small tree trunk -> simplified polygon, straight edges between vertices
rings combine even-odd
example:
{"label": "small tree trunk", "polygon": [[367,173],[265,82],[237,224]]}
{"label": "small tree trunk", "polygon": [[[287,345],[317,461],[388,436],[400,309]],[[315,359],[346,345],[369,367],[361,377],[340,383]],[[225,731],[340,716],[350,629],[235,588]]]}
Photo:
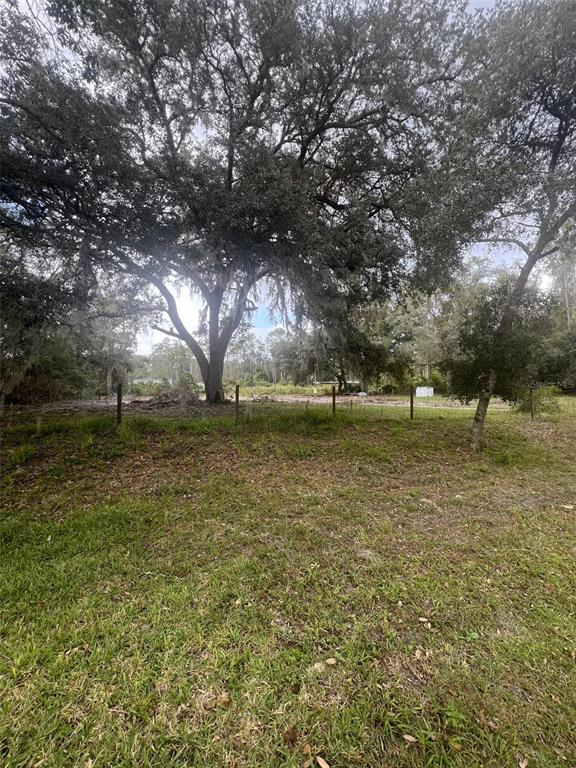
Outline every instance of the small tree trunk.
{"label": "small tree trunk", "polygon": [[106,396],[111,398],[112,392],[112,377],[113,371],[112,367],[107,367],[105,374],[105,380]]}
{"label": "small tree trunk", "polygon": [[488,408],[496,385],[497,374],[495,370],[490,370],[487,385],[481,392],[479,398],[473,423],[470,441],[470,449],[475,452],[479,451],[481,447],[483,431]]}
{"label": "small tree trunk", "polygon": [[[545,244],[539,241],[521,269],[513,288],[509,299],[503,310],[501,319],[495,333],[494,344],[494,349],[504,340],[511,329],[529,278],[534,267],[542,255]],[[494,394],[497,380],[497,370],[490,369],[486,386],[481,390],[474,419],[470,441],[470,447],[472,451],[478,451],[481,446],[483,430],[487,411],[491,398]]]}
{"label": "small tree trunk", "polygon": [[343,367],[341,367],[340,371],[337,375],[338,387],[338,394],[340,395],[346,393],[347,389],[347,384],[346,375],[344,371]]}

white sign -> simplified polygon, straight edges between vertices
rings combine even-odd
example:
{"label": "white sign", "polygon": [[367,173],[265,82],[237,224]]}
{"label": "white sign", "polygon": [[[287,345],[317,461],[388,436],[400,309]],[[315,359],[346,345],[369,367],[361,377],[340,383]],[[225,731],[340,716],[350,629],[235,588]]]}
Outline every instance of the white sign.
{"label": "white sign", "polygon": [[427,387],[421,386],[423,387],[416,387],[416,397],[430,397],[434,395],[434,388],[432,387]]}

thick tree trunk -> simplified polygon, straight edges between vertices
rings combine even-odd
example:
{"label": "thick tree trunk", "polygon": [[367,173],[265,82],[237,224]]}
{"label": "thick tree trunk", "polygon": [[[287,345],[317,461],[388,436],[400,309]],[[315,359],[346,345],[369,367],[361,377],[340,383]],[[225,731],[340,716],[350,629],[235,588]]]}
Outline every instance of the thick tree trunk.
{"label": "thick tree trunk", "polygon": [[481,391],[477,406],[473,423],[470,441],[470,447],[472,451],[476,452],[480,450],[481,446],[483,431],[486,417],[491,398],[495,389],[497,378],[497,372],[494,370],[490,370],[486,387]]}
{"label": "thick tree trunk", "polygon": [[231,338],[241,319],[242,313],[238,311],[238,317],[224,323],[221,330],[220,325],[220,314],[222,302],[222,292],[215,290],[208,301],[209,323],[208,355],[206,355],[198,343],[188,333],[184,338],[195,357],[198,363],[205,388],[206,402],[217,404],[224,401],[224,390],[223,385],[224,363],[225,357]]}
{"label": "thick tree trunk", "polygon": [[185,342],[193,354],[198,364],[205,387],[206,398],[209,403],[219,403],[224,400],[223,383],[224,359],[232,336],[242,320],[250,290],[258,281],[267,274],[267,270],[262,270],[240,285],[235,285],[237,297],[229,316],[222,321],[220,317],[226,286],[230,284],[229,276],[225,276],[210,290],[202,280],[196,281],[208,306],[209,323],[208,332],[208,355],[182,322],[174,296],[160,278],[127,260],[133,273],[150,281],[158,290],[166,302],[166,311],[174,326],[174,330],[167,330],[157,326],[153,326],[158,330]]}
{"label": "thick tree trunk", "polygon": [[215,287],[208,302],[209,318],[209,345],[208,368],[204,379],[206,398],[209,403],[217,404],[223,402],[224,398],[223,385],[223,379],[224,359],[228,345],[221,335],[220,326],[220,312],[222,304],[223,292]]}
{"label": "thick tree trunk", "polygon": [[209,403],[216,404],[220,403],[224,401],[223,377],[224,357],[226,350],[218,350],[217,352],[211,351],[208,373],[204,380],[205,387],[206,399]]}
{"label": "thick tree trunk", "polygon": [[212,404],[218,404],[224,402],[224,395],[222,382],[217,376],[209,378],[205,385],[206,401]]}

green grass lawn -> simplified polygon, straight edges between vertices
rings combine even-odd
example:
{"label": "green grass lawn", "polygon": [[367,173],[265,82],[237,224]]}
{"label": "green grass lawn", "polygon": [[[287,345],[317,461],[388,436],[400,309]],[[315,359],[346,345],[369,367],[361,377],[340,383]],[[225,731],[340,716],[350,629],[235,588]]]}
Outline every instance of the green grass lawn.
{"label": "green grass lawn", "polygon": [[560,415],[535,421],[514,413],[494,413],[487,430],[489,448],[477,457],[467,453],[470,413],[408,421],[403,414],[344,411],[332,420],[328,409],[272,407],[234,424],[233,417],[174,421],[130,418],[117,430],[109,417],[21,421],[5,428],[0,533],[0,758],[1,766],[131,766],[266,767],[318,765],[318,755],[332,768],[576,766],[576,559],[576,413],[573,404]]}

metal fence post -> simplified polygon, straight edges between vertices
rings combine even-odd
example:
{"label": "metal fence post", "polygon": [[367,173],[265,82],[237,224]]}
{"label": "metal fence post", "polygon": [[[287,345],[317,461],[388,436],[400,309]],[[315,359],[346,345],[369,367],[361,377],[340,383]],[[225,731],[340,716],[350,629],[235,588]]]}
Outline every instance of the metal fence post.
{"label": "metal fence post", "polygon": [[336,388],[333,384],[332,389],[332,415],[335,416],[336,412]]}
{"label": "metal fence post", "polygon": [[412,384],[410,387],[410,419],[413,420],[414,418],[414,387]]}
{"label": "metal fence post", "polygon": [[239,401],[240,385],[236,383],[235,390],[235,410],[236,424],[238,423],[239,417],[239,409],[240,399]]}

